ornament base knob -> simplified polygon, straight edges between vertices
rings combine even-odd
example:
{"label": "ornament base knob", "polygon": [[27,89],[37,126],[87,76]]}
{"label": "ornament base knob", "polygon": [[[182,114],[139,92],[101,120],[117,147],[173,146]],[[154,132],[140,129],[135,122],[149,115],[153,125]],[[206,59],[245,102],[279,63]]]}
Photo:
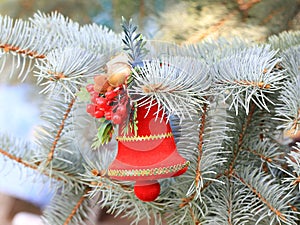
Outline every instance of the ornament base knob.
{"label": "ornament base knob", "polygon": [[147,202],[153,201],[157,198],[160,193],[160,184],[155,180],[153,181],[144,181],[136,182],[134,188],[134,192],[137,197],[141,200]]}

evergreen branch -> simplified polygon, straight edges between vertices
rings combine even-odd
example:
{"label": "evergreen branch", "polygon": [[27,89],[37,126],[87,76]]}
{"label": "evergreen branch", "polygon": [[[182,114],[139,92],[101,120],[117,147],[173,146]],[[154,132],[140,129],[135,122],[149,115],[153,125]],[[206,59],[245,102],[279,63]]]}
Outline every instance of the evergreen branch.
{"label": "evergreen branch", "polygon": [[228,220],[228,225],[233,225],[232,210],[233,212],[232,207],[233,203],[231,199],[229,197],[228,201],[227,205],[228,203],[228,208],[227,213],[228,211],[228,215],[227,222]]}
{"label": "evergreen branch", "polygon": [[82,224],[87,224],[87,220],[89,220],[89,215],[88,215],[91,210],[91,208],[89,204],[89,200],[85,196],[87,192],[88,188],[83,186],[78,190],[70,190],[69,192],[65,192],[61,195],[62,194],[56,194],[52,200],[52,204],[48,205],[43,214],[43,219],[46,224],[53,225]]}
{"label": "evergreen branch", "polygon": [[[121,214],[125,217],[133,218],[132,224],[137,223],[141,220],[145,219],[149,221],[154,216],[154,224],[161,225],[161,215],[164,204],[159,202],[159,200],[155,202],[144,203],[138,200],[134,195],[132,188],[132,182],[117,182],[110,179],[109,177],[105,176],[106,168],[104,169],[103,163],[97,158],[102,156],[103,152],[98,152],[96,158],[86,160],[87,164],[85,166],[86,172],[80,176],[82,176],[81,180],[92,189],[88,194],[89,198],[97,199],[97,204],[103,206],[105,205],[108,209],[107,213],[111,213],[117,216]],[[102,157],[101,161],[107,161],[103,160],[103,156],[112,151],[108,150]],[[105,152],[105,148],[101,149]]]}
{"label": "evergreen branch", "polygon": [[6,58],[10,54],[12,57],[10,78],[12,76],[14,71],[16,71],[19,73],[18,77],[23,76],[23,80],[25,79],[33,67],[32,62],[35,61],[43,61],[46,57],[45,53],[51,48],[54,41],[53,37],[48,35],[43,28],[38,28],[33,25],[27,21],[20,20],[14,20],[9,17],[5,16],[5,17],[0,16],[0,52],[4,53],[0,73],[3,69],[7,62]]}
{"label": "evergreen branch", "polygon": [[[233,83],[234,83],[241,86],[251,86],[255,88],[264,89],[270,89],[271,85],[270,84],[266,84],[263,82],[256,82],[244,80],[234,80]],[[225,84],[231,81],[225,81],[223,84]],[[265,72],[264,70],[263,72]],[[223,83],[219,83],[221,84]]]}
{"label": "evergreen branch", "polygon": [[[126,184],[118,183],[113,183],[106,175],[107,170],[106,168],[104,169],[100,159],[98,162],[98,159],[91,161],[91,159],[86,159],[85,172],[86,173],[82,174],[81,173],[82,181],[84,184],[89,186],[91,190],[89,191],[88,195],[92,198],[96,197],[98,193],[99,189],[103,188],[109,190],[115,190],[120,188],[125,192],[131,192],[131,186]],[[101,157],[100,153],[98,152],[96,156],[95,155],[96,158]],[[100,149],[104,151],[106,150],[104,149]]]}
{"label": "evergreen branch", "polygon": [[[34,147],[34,150],[29,148],[30,143],[24,143],[17,139],[11,140],[7,137],[1,135],[1,144],[4,146],[9,146],[9,151],[6,151],[2,148],[0,148],[0,154],[24,167],[29,168],[59,182],[54,185],[57,188],[68,185],[66,191],[71,187],[73,188],[79,185],[78,182],[78,178],[73,174],[78,172],[75,170],[81,167],[75,165],[74,168],[71,168],[72,173],[69,173],[67,169],[63,168],[66,166],[58,166],[54,168],[47,169],[42,167],[42,162],[38,157],[38,149]],[[12,148],[14,144],[16,148],[19,150],[13,150]],[[10,144],[11,141],[13,144]]]}
{"label": "evergreen branch", "polygon": [[104,59],[101,54],[97,54],[88,51],[81,48],[72,48],[59,48],[52,51],[47,54],[47,59],[41,63],[36,65],[39,71],[35,71],[36,75],[38,79],[38,84],[45,86],[41,93],[48,93],[51,95],[49,96],[63,94],[67,100],[71,97],[75,97],[75,93],[79,91],[81,86],[87,82],[87,78],[94,76],[99,73],[104,65]]}
{"label": "evergreen branch", "polygon": [[137,27],[133,24],[131,19],[127,22],[123,16],[122,19],[122,27],[125,35],[123,39],[122,40],[126,47],[123,49],[130,52],[128,54],[129,56],[132,64],[137,63],[143,60],[145,55],[145,51],[144,46],[146,42],[143,39],[142,35],[139,33],[136,34]]}
{"label": "evergreen branch", "polygon": [[78,41],[80,39],[79,32],[80,27],[79,23],[73,21],[69,18],[64,16],[56,11],[49,14],[43,13],[39,11],[34,14],[32,18],[29,19],[32,25],[38,29],[43,31],[48,34],[49,39],[51,43],[46,52],[58,48],[63,48],[66,46],[75,45]]}
{"label": "evergreen branch", "polygon": [[[178,151],[182,153],[191,163],[187,172],[179,177],[177,178],[177,182],[183,185],[171,185],[179,199],[178,204],[179,209],[184,211],[187,210],[186,213],[190,213],[190,207],[194,205],[200,205],[202,206],[193,207],[193,212],[197,212],[198,216],[196,218],[205,221],[206,214],[205,213],[207,207],[206,205],[206,193],[208,193],[204,190],[214,182],[222,182],[220,178],[225,174],[219,174],[220,168],[227,159],[223,158],[227,151],[221,151],[225,149],[221,146],[226,138],[225,133],[228,129],[228,125],[224,115],[224,109],[215,109],[216,105],[212,104],[208,111],[208,105],[204,105],[205,109],[202,113],[199,120],[199,112],[197,115],[193,115],[191,125],[184,120],[179,130],[181,131],[181,135],[177,143]],[[193,221],[192,216],[185,216],[184,221]],[[200,179],[196,181],[198,173],[200,170]],[[182,152],[181,148],[186,149]],[[184,214],[182,211],[180,215]]]}
{"label": "evergreen branch", "polygon": [[[54,164],[56,167],[48,169],[43,167],[43,162],[44,157],[39,155],[41,150],[42,149],[30,142],[25,142],[18,138],[14,138],[7,135],[0,135],[1,150],[0,154],[11,160],[15,162],[19,165],[22,165],[26,167],[36,171],[48,177],[61,182],[57,182],[55,186],[66,185],[73,187],[71,188],[76,187],[78,181],[78,177],[76,177],[78,171],[77,170],[81,167],[75,163],[73,168],[65,169],[66,165],[60,165],[56,166],[57,162],[55,160]],[[81,165],[80,161],[77,163]]]}
{"label": "evergreen branch", "polygon": [[91,24],[89,25],[85,25],[81,27],[80,28],[80,37],[77,38],[79,43],[81,47],[96,54],[97,54],[101,53],[104,61],[106,62],[110,60],[111,60],[112,55],[113,56],[121,51],[122,47],[121,35],[116,33],[104,26],[99,25],[95,24]]}
{"label": "evergreen branch", "polygon": [[[165,199],[168,200],[164,202],[164,203],[166,207],[167,214],[166,218],[167,220],[167,224],[174,225],[181,224],[185,225],[194,224],[206,224],[205,217],[207,213],[207,208],[203,201],[202,202],[198,199],[193,201],[190,201],[188,204],[181,206],[182,200],[177,198],[171,194],[171,196],[167,198]],[[176,190],[180,192],[175,195],[181,196],[185,194],[183,193],[178,190]]]}
{"label": "evergreen branch", "polygon": [[276,106],[276,115],[275,119],[279,120],[281,123],[278,128],[282,128],[286,130],[290,130],[291,132],[295,132],[299,129],[300,103],[300,89],[299,91],[300,83],[299,72],[300,62],[299,58],[300,54],[300,46],[296,47],[293,47],[283,52],[282,55],[283,56],[282,65],[286,70],[287,79],[285,83],[283,84],[283,88],[279,96],[279,102]]}
{"label": "evergreen branch", "polygon": [[279,161],[282,156],[284,156],[284,152],[283,151],[278,144],[273,143],[273,144],[268,141],[259,141],[258,143],[254,143],[254,146],[256,146],[256,149],[248,148],[242,149],[246,151],[247,151],[256,156],[257,156],[269,164],[271,164],[277,161]]}
{"label": "evergreen branch", "polygon": [[81,206],[86,199],[86,195],[89,191],[91,189],[87,188],[86,189],[83,194],[80,198],[74,207],[69,215],[66,219],[64,223],[62,224],[65,225],[69,225],[71,221],[76,214],[80,209]]}
{"label": "evergreen branch", "polygon": [[47,157],[46,166],[51,162],[54,156],[54,153],[58,142],[61,136],[63,130],[65,126],[65,122],[69,116],[70,113],[74,104],[76,98],[73,98],[69,104],[65,113],[61,121],[61,123],[58,130],[52,145]]}
{"label": "evergreen branch", "polygon": [[206,194],[206,198],[210,199],[208,207],[208,214],[206,218],[206,223],[209,224],[221,225],[225,224],[230,225],[241,225],[252,224],[255,220],[252,213],[249,212],[246,199],[249,195],[247,189],[240,184],[233,181],[227,177],[223,177],[222,183],[215,183],[211,188],[207,190]]}
{"label": "evergreen branch", "polygon": [[94,24],[90,24],[82,26],[68,18],[57,12],[53,12],[49,14],[38,12],[30,19],[32,24],[36,27],[45,31],[53,40],[52,49],[69,47],[72,46],[76,48],[79,47],[95,54],[102,54],[106,62],[110,59],[112,55],[114,55],[116,51],[120,51],[122,43],[120,35],[116,34],[104,26]]}
{"label": "evergreen branch", "polygon": [[0,152],[4,157],[8,158],[13,161],[28,168],[30,168],[34,170],[38,170],[38,167],[40,163],[40,161],[35,159],[35,154],[33,154],[37,151],[33,151],[37,148],[32,143],[24,141],[23,139],[17,138],[13,136],[5,134],[1,134],[0,137],[0,142],[1,146],[0,148]]}
{"label": "evergreen branch", "polygon": [[233,150],[233,156],[229,164],[228,170],[226,173],[231,177],[234,172],[235,172],[234,169],[237,158],[239,153],[240,153],[243,142],[247,129],[249,126],[253,117],[254,111],[255,113],[256,105],[252,103],[250,111],[245,120],[240,131],[239,136],[237,141],[237,145],[236,149]]}
{"label": "evergreen branch", "polygon": [[[169,57],[164,59],[154,59],[150,62],[146,61],[143,62],[143,67],[138,66],[138,72],[133,70],[134,83],[128,88],[128,92],[134,102],[137,102],[139,106],[149,104],[151,106],[157,104],[160,112],[161,110],[168,118],[172,115],[178,116],[180,119],[184,119],[187,115],[190,119],[192,113],[196,113],[200,105],[200,110],[204,103],[207,103],[204,93],[210,88],[211,78],[208,73],[208,67],[198,60],[192,58],[180,57]],[[193,63],[193,67],[189,66]]]}
{"label": "evergreen branch", "polygon": [[[178,193],[184,192],[180,195],[181,199],[178,205],[180,209],[189,208],[194,205],[199,205],[199,201],[201,203],[199,207],[193,209],[193,213],[196,210],[199,216],[195,217],[199,219],[202,218],[204,222],[206,217],[205,211],[207,210],[206,193],[205,189],[215,182],[219,183],[222,182],[220,178],[225,174],[219,174],[220,168],[226,160],[223,156],[226,152],[222,152],[223,149],[222,144],[225,138],[225,132],[228,128],[224,116],[224,112],[221,110],[219,111],[213,108],[215,105],[211,106],[210,110],[208,110],[208,105],[204,105],[206,107],[199,121],[200,124],[197,128],[191,127],[189,128],[193,130],[191,133],[187,127],[187,135],[182,131],[182,136],[184,137],[189,136],[197,140],[195,148],[190,144],[185,146],[186,150],[190,148],[194,150],[194,153],[191,157],[193,158],[188,158],[191,162],[189,169],[185,174],[177,178],[177,182],[181,182],[183,184],[175,187],[173,192]],[[197,179],[199,173],[200,175],[199,181]],[[182,130],[186,130],[183,126]],[[186,217],[185,221],[189,221]],[[198,121],[193,118],[193,121]],[[185,197],[181,198],[182,194]]]}
{"label": "evergreen branch", "polygon": [[[92,178],[90,182],[88,183],[91,188],[94,188],[90,191],[89,195],[94,197],[95,196],[98,194],[100,188],[101,189],[109,189],[118,191],[120,188],[125,192],[132,192],[132,188],[130,185],[122,184],[117,184],[111,185],[107,184],[107,182],[103,181],[108,179],[110,178],[105,177],[103,171],[98,171],[98,174],[94,174],[95,178]],[[90,172],[94,173],[97,171],[93,170]],[[84,179],[85,182],[88,179]]]}
{"label": "evergreen branch", "polygon": [[201,223],[196,217],[192,207],[189,207],[190,214],[194,224],[197,225],[201,225]]}
{"label": "evergreen branch", "polygon": [[274,49],[279,49],[282,51],[283,51],[291,47],[300,45],[300,31],[284,31],[277,35],[273,35],[268,38],[268,42],[271,44]]}
{"label": "evergreen branch", "polygon": [[[201,117],[201,122],[200,126],[197,150],[198,150],[197,164],[195,174],[196,174],[195,179],[195,188],[194,192],[187,197],[182,199],[182,202],[179,207],[181,208],[187,205],[191,201],[198,195],[197,189],[201,189],[203,186],[203,182],[201,172],[201,161],[203,153],[203,145],[204,141],[203,140],[203,136],[205,128],[206,120],[207,106],[208,108],[207,104],[204,104],[203,109],[203,111]],[[199,186],[199,182],[200,180],[200,184]]]}
{"label": "evergreen branch", "polygon": [[[1,148],[0,149],[0,154],[1,154],[5,157],[27,168],[29,168],[33,170],[54,180],[58,181],[51,186],[54,187],[58,189],[63,193],[67,192],[71,188],[76,189],[80,189],[77,187],[81,184],[78,183],[79,179],[79,178],[69,173],[62,167],[55,168],[51,168],[51,170],[47,170],[47,169],[41,167],[41,161],[29,162],[30,161],[23,159],[29,156],[25,156],[29,154],[31,155],[30,159],[34,158],[34,155],[39,151],[34,151],[30,149],[28,149],[28,144],[26,144],[23,149],[17,149],[19,150],[15,153],[19,153],[23,151],[25,155],[23,157],[21,156],[17,156],[11,149],[11,152],[6,151]],[[20,145],[16,139],[13,144],[15,144],[19,147],[21,146]],[[3,142],[1,142],[2,145],[6,145],[7,140]],[[54,223],[50,223],[51,225]],[[60,224],[62,223],[57,223]]]}
{"label": "evergreen branch", "polygon": [[292,173],[288,173],[289,177],[287,178],[285,178],[285,182],[289,182],[293,187],[297,187],[298,185],[298,189],[300,192],[300,144],[298,141],[297,143],[293,150],[285,157],[288,165],[292,171]]}
{"label": "evergreen branch", "polygon": [[[85,162],[77,147],[72,146],[68,146],[71,153],[66,153],[61,151],[57,151],[55,156],[47,168],[44,163],[41,163],[40,170],[44,171],[49,174],[50,177],[57,177],[64,182],[59,183],[54,187],[58,190],[61,190],[61,193],[68,192],[72,189],[75,191],[79,191],[83,183],[81,179],[81,174],[84,169],[83,165]],[[59,150],[62,150],[61,145]]]}
{"label": "evergreen branch", "polygon": [[281,60],[275,57],[276,52],[271,50],[268,46],[260,47],[254,46],[256,47],[247,48],[241,51],[228,56],[222,59],[214,66],[212,71],[215,76],[215,83],[216,91],[219,92],[224,93],[225,97],[224,101],[228,101],[230,110],[233,106],[237,114],[239,105],[242,105],[248,114],[250,103],[253,102],[260,108],[269,110],[269,104],[274,104],[269,96],[271,92],[273,93],[281,88],[281,84],[284,78],[283,71],[276,69],[276,66]]}
{"label": "evergreen branch", "polygon": [[123,216],[129,218],[133,218],[132,224],[136,224],[141,220],[145,219],[149,222],[151,220],[151,216],[154,216],[154,224],[161,225],[161,213],[165,203],[159,203],[159,200],[155,202],[144,203],[138,200],[134,195],[131,184],[129,187],[129,182],[120,182],[112,181],[105,177],[98,177],[100,180],[100,182],[94,183],[90,186],[93,188],[90,196],[99,196],[99,199],[97,200],[97,204],[104,205],[108,208],[107,212],[115,215],[116,216],[123,214]]}
{"label": "evergreen branch", "polygon": [[219,180],[221,177],[227,175],[223,173],[218,173],[220,174],[217,174],[213,180],[210,180],[203,184],[202,189],[201,187],[201,192],[202,192],[212,184],[213,184],[215,180]]}
{"label": "evergreen branch", "polygon": [[27,49],[23,49],[17,46],[15,46],[8,44],[1,44],[0,47],[1,50],[2,48],[5,53],[11,52],[16,54],[20,54],[26,56],[28,56],[32,58],[39,59],[44,59],[46,56],[44,54],[40,54],[37,52],[36,51]]}
{"label": "evergreen branch", "polygon": [[[89,178],[93,177],[94,179],[95,177],[95,172],[89,173],[92,171],[98,171],[101,175],[105,175],[107,169],[111,162],[115,159],[116,153],[116,146],[117,142],[113,140],[108,144],[103,145],[98,148],[94,149],[94,151],[91,151],[91,147],[90,144],[92,139],[91,138],[94,133],[92,127],[93,126],[98,126],[93,123],[87,123],[92,121],[85,121],[79,129],[81,140],[85,138],[88,138],[88,135],[82,137],[82,130],[85,134],[86,133],[91,130],[92,132],[90,138],[90,139],[85,140],[83,144],[79,142],[81,155],[80,157],[83,158],[84,162],[83,166],[84,168],[85,173],[81,172],[80,175],[81,177],[85,178],[87,173]],[[88,182],[89,183],[95,180],[93,180],[93,179]]]}
{"label": "evergreen branch", "polygon": [[263,160],[269,163],[270,163],[274,160],[273,159],[264,155],[260,153],[255,150],[250,149],[246,149],[244,150],[248,151],[253,154],[259,157]]}
{"label": "evergreen branch", "polygon": [[200,186],[199,187],[199,182],[201,179],[201,161],[203,153],[203,142],[204,144],[203,137],[204,131],[206,123],[206,118],[207,104],[204,104],[203,108],[203,112],[201,118],[201,122],[199,135],[198,152],[198,162],[196,172],[195,182],[195,186],[201,188],[203,187],[203,183],[202,181]]}
{"label": "evergreen branch", "polygon": [[294,212],[298,212],[299,210],[299,206],[298,208],[295,206],[289,203],[288,204],[290,207]]}
{"label": "evergreen branch", "polygon": [[29,163],[25,161],[20,157],[18,157],[9,153],[6,151],[0,148],[0,153],[6,157],[18,163],[23,165],[24,166],[34,170],[38,170],[38,165],[30,163]]}
{"label": "evergreen branch", "polygon": [[292,185],[296,186],[300,184],[300,174],[299,176],[295,178],[295,179],[292,183]]}
{"label": "evergreen branch", "polygon": [[[15,156],[0,148],[0,153],[6,157],[24,166],[25,167],[29,168],[33,170],[41,172],[44,175],[50,178],[52,178],[58,181],[62,181],[66,183],[67,183],[65,179],[63,177],[69,176],[72,177],[66,173],[63,173],[63,176],[52,175],[54,174],[52,173],[50,173],[45,170],[40,170],[39,166],[40,162],[31,163],[27,162],[20,157]],[[64,171],[55,170],[55,172],[56,172],[60,173]]]}
{"label": "evergreen branch", "polygon": [[229,41],[223,38],[221,38],[214,40],[207,40],[201,43],[196,44],[184,45],[179,48],[171,46],[171,50],[168,49],[170,55],[174,55],[185,56],[201,59],[207,63],[208,65],[213,66],[214,64],[218,64],[221,60],[230,56],[238,53],[244,50],[249,47],[249,43],[247,41],[236,38]]}
{"label": "evergreen branch", "polygon": [[300,79],[298,78],[296,79],[292,79],[292,81],[287,81],[284,85],[284,87],[280,94],[279,98],[280,102],[276,105],[276,116],[274,119],[278,120],[281,124],[277,127],[282,129],[288,130],[294,133],[298,130],[299,130],[299,126],[300,120],[299,122],[300,110],[300,99],[299,101],[300,93],[300,89],[299,91],[300,83]]}
{"label": "evergreen branch", "polygon": [[74,109],[75,99],[71,100],[68,104],[63,100],[61,95],[60,98],[49,99],[46,103],[45,107],[43,110],[42,118],[45,122],[38,130],[35,141],[39,146],[38,151],[35,152],[36,158],[41,162],[42,162],[40,166],[42,170],[48,171],[49,174],[61,177],[66,182],[61,185],[69,184],[67,190],[70,187],[77,188],[79,187],[78,174],[84,171],[83,163],[85,163],[81,153],[79,143],[73,141],[81,138],[82,133],[79,134],[74,132],[74,126],[73,122],[70,118],[74,118]]}
{"label": "evergreen branch", "polygon": [[41,153],[40,157],[42,161],[47,161],[53,159],[53,154],[55,149],[58,151],[71,153],[71,147],[73,140],[73,136],[68,136],[66,135],[70,130],[71,121],[69,120],[75,99],[69,101],[69,106],[64,100],[62,95],[60,98],[52,98],[47,100],[42,108],[42,113],[41,117],[45,122],[38,130],[35,142],[41,147]]}
{"label": "evergreen branch", "polygon": [[295,46],[288,49],[281,53],[282,59],[280,66],[282,66],[286,72],[288,76],[287,75],[287,79],[293,81],[299,77],[299,70],[300,62],[299,58],[300,52],[300,44],[299,46]]}
{"label": "evergreen branch", "polygon": [[[234,177],[248,188],[258,198],[260,202],[264,204],[266,208],[258,211],[257,214],[263,213],[259,217],[259,221],[268,216],[270,221],[272,225],[276,219],[278,223],[282,222],[286,224],[292,224],[296,225],[298,220],[297,217],[299,213],[292,210],[288,204],[292,199],[296,198],[292,196],[291,192],[287,193],[287,189],[285,187],[281,187],[275,183],[276,181],[269,176],[266,176],[257,170],[246,168],[241,175],[234,173],[233,176]],[[273,213],[270,215],[266,209],[270,209],[268,210]]]}
{"label": "evergreen branch", "polygon": [[265,205],[274,213],[281,219],[284,221],[286,220],[286,219],[280,211],[272,206],[268,201],[267,199],[266,199],[262,196],[261,195],[256,189],[249,184],[245,182],[243,178],[240,177],[236,174],[234,174],[234,178],[235,177],[239,180],[251,190]]}

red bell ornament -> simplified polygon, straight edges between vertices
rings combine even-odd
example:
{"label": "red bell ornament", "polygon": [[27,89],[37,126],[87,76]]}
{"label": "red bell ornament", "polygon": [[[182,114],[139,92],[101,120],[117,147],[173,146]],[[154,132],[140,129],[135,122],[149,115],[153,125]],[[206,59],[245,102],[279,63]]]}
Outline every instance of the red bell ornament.
{"label": "red bell ornament", "polygon": [[117,138],[118,144],[118,152],[116,158],[111,164],[108,169],[108,175],[113,179],[131,181],[136,181],[134,188],[135,195],[142,201],[152,201],[156,199],[160,192],[160,186],[157,180],[181,175],[187,170],[189,164],[177,151],[177,150],[171,127],[165,115],[163,115],[162,110],[158,111],[158,105],[154,102],[152,102],[153,105],[143,105],[137,108],[137,135],[133,132],[129,132],[125,134],[120,130]]}

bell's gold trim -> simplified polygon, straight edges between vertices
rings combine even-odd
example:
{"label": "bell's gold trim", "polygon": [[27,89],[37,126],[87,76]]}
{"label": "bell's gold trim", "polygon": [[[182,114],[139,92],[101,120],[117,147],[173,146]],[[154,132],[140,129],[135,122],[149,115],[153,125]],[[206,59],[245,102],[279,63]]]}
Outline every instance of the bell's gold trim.
{"label": "bell's gold trim", "polygon": [[172,166],[155,168],[143,169],[121,170],[123,169],[109,169],[108,172],[108,176],[119,177],[135,177],[146,176],[161,175],[171,173],[175,173],[188,166],[189,166],[190,162],[188,161],[185,162],[185,163],[173,165]]}
{"label": "bell's gold trim", "polygon": [[173,133],[172,132],[168,132],[168,133],[154,135],[142,136],[119,136],[115,139],[118,141],[124,141],[122,142],[129,141],[127,142],[132,141],[143,141],[159,139],[168,138],[173,137]]}

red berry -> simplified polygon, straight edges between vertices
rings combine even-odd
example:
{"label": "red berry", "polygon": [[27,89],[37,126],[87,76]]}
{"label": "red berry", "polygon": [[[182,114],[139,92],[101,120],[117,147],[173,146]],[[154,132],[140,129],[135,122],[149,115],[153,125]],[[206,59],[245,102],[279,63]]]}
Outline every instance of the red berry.
{"label": "red berry", "polygon": [[115,114],[112,118],[112,122],[115,124],[121,124],[122,120],[121,116],[116,114],[116,116]]}
{"label": "red berry", "polygon": [[104,111],[111,111],[112,107],[112,106],[109,105],[109,103],[105,105],[100,105],[102,106],[98,105],[98,108]]}
{"label": "red berry", "polygon": [[90,93],[94,91],[94,84],[89,84],[86,86],[86,90]]}
{"label": "red berry", "polygon": [[98,111],[95,111],[94,116],[96,118],[102,118],[104,115],[104,111],[100,110],[96,110]]}
{"label": "red berry", "polygon": [[98,92],[97,94],[96,92],[92,94],[91,97],[91,102],[95,104],[96,104],[96,99],[99,98]]}
{"label": "red berry", "polygon": [[98,97],[96,100],[96,102],[99,107],[103,107],[107,105],[108,101],[107,99],[102,97]]}
{"label": "red berry", "polygon": [[112,112],[110,111],[106,111],[104,115],[106,116],[104,117],[108,120],[111,120],[112,116]]}
{"label": "red berry", "polygon": [[117,112],[117,115],[118,113],[121,117],[125,117],[127,111],[126,106],[122,105],[119,105],[116,112]]}
{"label": "red berry", "polygon": [[90,114],[94,114],[95,110],[96,106],[95,108],[95,105],[91,104],[88,104],[86,108],[86,111]]}
{"label": "red berry", "polygon": [[111,100],[115,98],[115,97],[119,94],[113,91],[109,91],[105,93],[106,98],[109,100]]}

